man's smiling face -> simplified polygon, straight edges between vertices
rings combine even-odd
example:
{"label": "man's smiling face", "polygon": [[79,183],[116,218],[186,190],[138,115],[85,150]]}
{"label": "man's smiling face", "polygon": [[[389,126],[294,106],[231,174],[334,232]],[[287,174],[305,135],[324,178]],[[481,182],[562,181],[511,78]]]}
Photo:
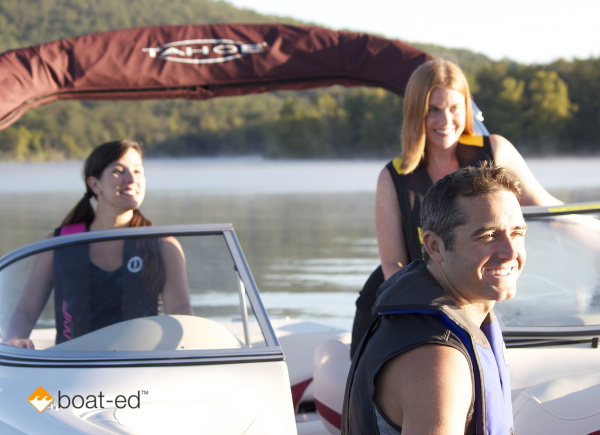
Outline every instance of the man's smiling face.
{"label": "man's smiling face", "polygon": [[508,191],[499,191],[482,196],[470,197],[460,196],[457,201],[466,218],[466,223],[455,228],[453,250],[447,250],[442,246],[440,250],[441,260],[439,264],[441,275],[440,284],[461,304],[505,300],[514,297],[516,290],[516,283],[525,263],[525,252],[524,239],[526,227],[518,200],[514,194]]}

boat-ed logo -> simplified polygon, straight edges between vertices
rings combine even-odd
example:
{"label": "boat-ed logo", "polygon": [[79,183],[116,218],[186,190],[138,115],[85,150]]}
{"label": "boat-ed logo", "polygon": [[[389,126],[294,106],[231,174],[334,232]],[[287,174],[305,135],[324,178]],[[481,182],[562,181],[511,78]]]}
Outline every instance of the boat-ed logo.
{"label": "boat-ed logo", "polygon": [[44,411],[55,399],[41,386],[35,390],[28,398],[29,403],[40,413]]}
{"label": "boat-ed logo", "polygon": [[266,42],[254,44],[248,44],[229,39],[191,39],[163,44],[157,47],[143,48],[142,51],[148,53],[149,57],[169,61],[192,64],[201,64],[220,63],[241,58],[247,55],[264,52],[267,46]]}
{"label": "boat-ed logo", "polygon": [[119,395],[112,399],[107,398],[102,391],[95,395],[72,395],[64,394],[59,389],[57,398],[52,397],[44,388],[40,386],[28,398],[29,403],[40,413],[47,409],[52,404],[51,408],[56,410],[69,408],[95,410],[96,409],[104,409],[108,407],[120,409],[128,408],[133,409],[139,409],[141,404],[141,396],[148,394],[147,390],[138,390],[137,393],[130,395]]}

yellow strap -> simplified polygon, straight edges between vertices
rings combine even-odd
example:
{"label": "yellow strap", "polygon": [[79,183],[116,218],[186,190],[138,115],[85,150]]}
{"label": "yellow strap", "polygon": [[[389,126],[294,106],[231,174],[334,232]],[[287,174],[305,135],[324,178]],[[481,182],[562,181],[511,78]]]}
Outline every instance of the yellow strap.
{"label": "yellow strap", "polygon": [[468,145],[482,147],[484,146],[484,137],[480,135],[474,135],[464,134],[460,136],[459,143],[461,143],[465,145]]}
{"label": "yellow strap", "polygon": [[548,207],[548,212],[552,213],[563,212],[574,212],[578,211],[591,209],[600,208],[600,203],[596,204],[588,204],[569,206],[560,206]]}
{"label": "yellow strap", "polygon": [[404,159],[403,157],[398,157],[394,159],[393,159],[392,163],[394,168],[398,174],[403,174],[404,172],[404,171],[401,167],[402,164]]}

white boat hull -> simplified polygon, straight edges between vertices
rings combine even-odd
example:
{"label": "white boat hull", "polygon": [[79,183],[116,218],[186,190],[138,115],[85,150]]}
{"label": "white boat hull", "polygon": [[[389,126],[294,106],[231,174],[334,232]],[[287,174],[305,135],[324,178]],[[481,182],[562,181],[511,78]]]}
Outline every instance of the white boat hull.
{"label": "white boat hull", "polygon": [[[76,369],[3,367],[0,382],[3,392],[0,396],[0,406],[3,415],[0,432],[5,435],[46,433],[59,434],[105,434],[109,433],[154,435],[175,434],[295,434],[296,430],[293,420],[286,418],[292,406],[291,395],[280,386],[287,384],[288,372],[284,361],[249,364],[225,364],[170,367],[86,368]],[[50,393],[54,400],[49,409],[36,413],[27,399],[40,386]],[[122,401],[114,400],[122,396]]]}

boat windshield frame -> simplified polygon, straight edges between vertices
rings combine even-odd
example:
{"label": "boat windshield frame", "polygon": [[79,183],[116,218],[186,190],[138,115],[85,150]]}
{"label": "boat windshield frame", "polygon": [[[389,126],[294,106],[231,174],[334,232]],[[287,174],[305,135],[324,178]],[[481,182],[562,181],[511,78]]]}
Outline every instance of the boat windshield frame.
{"label": "boat windshield frame", "polygon": [[85,232],[46,239],[23,246],[8,253],[0,258],[0,271],[21,260],[45,251],[87,243],[124,239],[197,236],[222,236],[228,249],[247,298],[259,328],[264,338],[264,345],[259,347],[243,346],[239,348],[215,349],[197,349],[116,351],[76,350],[70,351],[48,349],[40,350],[31,350],[0,344],[0,365],[59,367],[81,367],[100,366],[109,367],[122,366],[185,365],[254,362],[283,361],[283,353],[259,295],[257,286],[253,278],[235,233],[231,224],[187,224],[185,225],[167,225],[125,228]]}

